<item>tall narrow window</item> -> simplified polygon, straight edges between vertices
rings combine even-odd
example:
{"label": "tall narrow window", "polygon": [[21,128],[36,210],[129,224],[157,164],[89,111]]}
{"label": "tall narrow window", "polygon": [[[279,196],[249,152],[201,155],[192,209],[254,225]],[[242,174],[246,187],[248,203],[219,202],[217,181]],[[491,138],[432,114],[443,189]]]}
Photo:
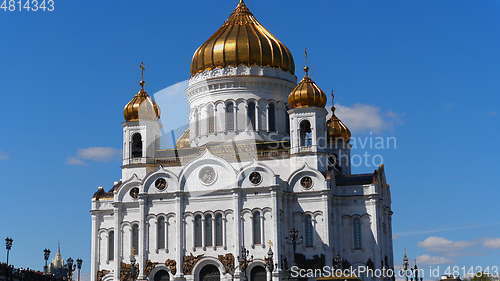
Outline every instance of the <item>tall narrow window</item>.
{"label": "tall narrow window", "polygon": [[268,125],[269,131],[274,131],[276,130],[275,113],[275,105],[271,103],[271,104],[268,105]]}
{"label": "tall narrow window", "polygon": [[300,146],[303,147],[310,147],[312,144],[312,134],[310,122],[307,120],[303,120],[300,124]]}
{"label": "tall narrow window", "polygon": [[142,157],[142,137],[140,133],[136,133],[132,135],[132,139],[131,152],[132,158],[138,158]]}
{"label": "tall narrow window", "polygon": [[250,130],[256,130],[256,106],[255,102],[251,101],[249,102],[248,103],[247,115],[248,125]]}
{"label": "tall narrow window", "polygon": [[205,223],[204,221],[205,227],[205,246],[211,246],[213,245],[212,236],[212,215],[208,214],[206,215],[205,216]]}
{"label": "tall narrow window", "polygon": [[312,218],[310,215],[306,215],[304,218],[304,223],[305,241],[305,246],[308,247],[312,247],[313,245],[313,227]]}
{"label": "tall narrow window", "polygon": [[201,215],[197,215],[195,216],[194,225],[194,246],[197,247],[201,247],[202,245],[202,222]]}
{"label": "tall narrow window", "polygon": [[219,213],[215,215],[215,245],[218,246],[222,246],[223,244],[223,221],[222,214]]}
{"label": "tall narrow window", "polygon": [[261,225],[261,216],[260,212],[254,212],[253,215],[252,219],[253,239],[253,244],[256,245],[260,244],[262,243],[261,238],[261,230],[262,232]]}
{"label": "tall narrow window", "polygon": [[160,249],[165,249],[165,218],[163,217],[159,217],[157,223],[157,248]]}
{"label": "tall narrow window", "polygon": [[361,229],[362,231],[361,223],[361,219],[359,218],[354,218],[353,221],[353,233],[354,249],[361,249],[362,247],[362,236]]}
{"label": "tall narrow window", "polygon": [[207,107],[208,125],[208,133],[211,134],[215,133],[215,113],[213,105],[209,104]]}
{"label": "tall narrow window", "polygon": [[113,261],[114,259],[114,231],[109,231],[108,236],[108,259],[109,261]]}
{"label": "tall narrow window", "polygon": [[132,237],[131,250],[131,255],[137,255],[138,251],[139,243],[139,227],[137,224],[133,224],[132,227],[132,232],[131,239]]}
{"label": "tall narrow window", "polygon": [[235,123],[234,116],[234,104],[231,102],[227,102],[226,105],[226,131],[234,131],[235,126],[234,121]]}

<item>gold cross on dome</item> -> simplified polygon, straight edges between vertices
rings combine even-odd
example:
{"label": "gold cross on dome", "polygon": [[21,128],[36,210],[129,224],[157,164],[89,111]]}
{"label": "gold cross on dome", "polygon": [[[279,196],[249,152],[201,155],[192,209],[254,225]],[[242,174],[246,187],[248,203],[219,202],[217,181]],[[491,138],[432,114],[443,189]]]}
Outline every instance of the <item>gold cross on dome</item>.
{"label": "gold cross on dome", "polygon": [[144,80],[144,76],[145,66],[143,62],[141,62],[139,68],[140,66],[141,72],[141,80]]}

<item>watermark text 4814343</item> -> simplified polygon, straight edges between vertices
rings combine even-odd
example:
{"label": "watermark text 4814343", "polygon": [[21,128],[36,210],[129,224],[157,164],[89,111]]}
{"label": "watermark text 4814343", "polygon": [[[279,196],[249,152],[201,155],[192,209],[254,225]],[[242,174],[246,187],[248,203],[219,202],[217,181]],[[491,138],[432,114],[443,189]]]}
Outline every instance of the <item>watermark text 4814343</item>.
{"label": "watermark text 4814343", "polygon": [[0,0],[0,10],[7,12],[51,12],[55,11],[55,0]]}

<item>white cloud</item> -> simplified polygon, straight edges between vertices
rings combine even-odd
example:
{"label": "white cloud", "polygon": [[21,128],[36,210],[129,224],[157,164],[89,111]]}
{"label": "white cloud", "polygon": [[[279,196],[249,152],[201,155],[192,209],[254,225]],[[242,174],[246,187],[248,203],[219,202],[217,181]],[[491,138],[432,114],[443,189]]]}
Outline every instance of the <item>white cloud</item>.
{"label": "white cloud", "polygon": [[0,152],[0,160],[7,160],[9,159],[9,155],[8,154],[4,152]]}
{"label": "white cloud", "polygon": [[432,236],[418,243],[419,246],[424,248],[429,251],[441,253],[448,256],[455,256],[459,254],[459,252],[475,244],[474,242],[466,241],[452,241],[442,237]]}
{"label": "white cloud", "polygon": [[67,159],[67,164],[72,165],[86,165],[86,160],[90,161],[101,162],[108,162],[114,160],[120,154],[120,150],[110,147],[89,147],[87,148],[78,149],[76,156],[73,156]]}
{"label": "white cloud", "polygon": [[[378,107],[372,105],[362,104],[355,104],[351,106],[345,106],[340,104],[336,104],[336,115],[349,127],[351,131],[356,132],[370,131],[377,132],[381,132],[390,129],[396,124],[400,123],[400,119],[399,115],[392,111],[384,112]],[[330,108],[328,108],[330,116]]]}
{"label": "white cloud", "polygon": [[500,249],[500,238],[493,238],[489,239],[485,239],[483,242],[483,246],[488,248],[495,249]]}
{"label": "white cloud", "polygon": [[448,258],[439,256],[423,255],[421,255],[417,257],[417,263],[423,265],[433,265],[448,264],[452,263],[452,260]]}

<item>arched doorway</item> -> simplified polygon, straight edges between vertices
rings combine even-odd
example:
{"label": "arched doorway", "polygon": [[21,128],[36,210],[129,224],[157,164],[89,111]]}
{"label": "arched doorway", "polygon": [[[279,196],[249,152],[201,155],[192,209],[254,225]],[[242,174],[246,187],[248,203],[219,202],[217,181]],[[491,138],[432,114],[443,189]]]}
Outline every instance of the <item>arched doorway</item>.
{"label": "arched doorway", "polygon": [[199,281],[220,281],[220,272],[218,268],[214,265],[205,265],[201,270],[199,274]]}
{"label": "arched doorway", "polygon": [[170,277],[169,278],[169,273],[165,270],[159,270],[154,276],[154,281],[169,281]]}
{"label": "arched doorway", "polygon": [[250,273],[250,281],[266,281],[267,279],[267,273],[264,267],[260,266],[256,266],[254,267],[253,267]]}

